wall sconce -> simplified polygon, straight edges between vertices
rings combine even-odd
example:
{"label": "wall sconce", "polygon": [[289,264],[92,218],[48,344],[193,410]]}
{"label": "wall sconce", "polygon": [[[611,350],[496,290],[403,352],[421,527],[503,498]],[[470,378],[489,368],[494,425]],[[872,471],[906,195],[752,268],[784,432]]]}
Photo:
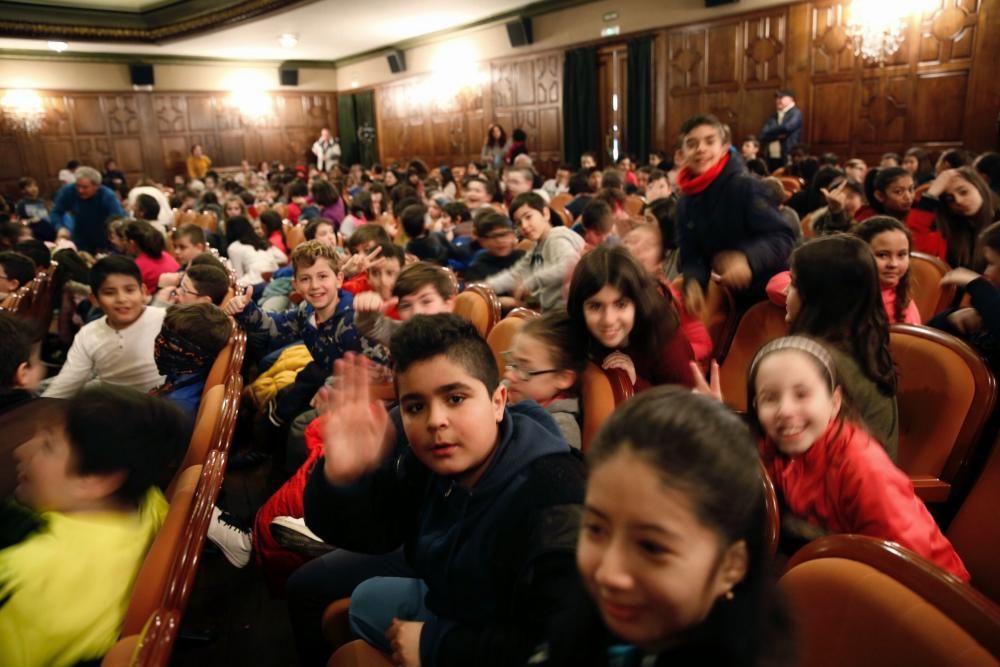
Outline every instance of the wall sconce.
{"label": "wall sconce", "polygon": [[37,91],[29,89],[12,89],[7,91],[0,100],[0,111],[8,123],[28,133],[33,133],[40,130],[45,117],[45,109],[43,100]]}

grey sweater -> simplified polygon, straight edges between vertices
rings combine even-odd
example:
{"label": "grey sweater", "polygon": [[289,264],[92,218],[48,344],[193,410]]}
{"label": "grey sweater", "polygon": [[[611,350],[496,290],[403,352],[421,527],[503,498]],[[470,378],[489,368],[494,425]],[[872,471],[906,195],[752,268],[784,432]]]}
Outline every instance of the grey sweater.
{"label": "grey sweater", "polygon": [[508,294],[520,283],[539,301],[542,311],[564,305],[562,289],[566,274],[576,264],[584,245],[584,240],[579,234],[565,227],[554,227],[543,241],[538,242],[512,267],[487,279],[486,283],[499,294]]}

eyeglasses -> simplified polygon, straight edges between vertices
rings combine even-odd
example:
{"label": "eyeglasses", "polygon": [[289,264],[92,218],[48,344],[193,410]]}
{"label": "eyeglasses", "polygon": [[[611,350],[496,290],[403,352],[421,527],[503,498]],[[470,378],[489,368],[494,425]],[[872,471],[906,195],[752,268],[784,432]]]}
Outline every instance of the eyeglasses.
{"label": "eyeglasses", "polygon": [[177,291],[182,292],[191,296],[196,297],[202,296],[198,292],[187,288],[182,284],[178,285],[176,292]]}
{"label": "eyeglasses", "polygon": [[559,369],[534,370],[534,371],[521,368],[515,361],[511,351],[503,351],[501,355],[506,368],[514,372],[521,381],[528,381],[537,376],[550,373],[559,372]]}

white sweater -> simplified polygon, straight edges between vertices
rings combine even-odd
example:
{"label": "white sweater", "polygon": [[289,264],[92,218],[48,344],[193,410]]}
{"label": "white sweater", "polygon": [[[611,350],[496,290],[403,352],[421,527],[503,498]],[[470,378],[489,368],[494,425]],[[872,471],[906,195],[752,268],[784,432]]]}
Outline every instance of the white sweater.
{"label": "white sweater", "polygon": [[584,240],[580,235],[568,228],[560,226],[552,228],[545,240],[536,244],[519,260],[510,268],[486,279],[486,283],[500,294],[508,293],[520,284],[530,291],[539,301],[543,311],[564,305],[562,290],[565,276],[575,265],[584,246]]}
{"label": "white sweater", "polygon": [[145,392],[163,384],[163,378],[157,370],[154,358],[154,342],[162,326],[165,314],[165,309],[147,306],[142,314],[133,324],[122,330],[113,329],[107,322],[107,316],[86,325],[76,334],[65,363],[60,372],[42,395],[51,398],[68,398],[73,396],[94,378],[103,383],[127,386]]}
{"label": "white sweater", "polygon": [[234,240],[227,248],[227,253],[237,277],[238,283],[242,286],[254,285],[264,282],[263,273],[276,271],[280,265],[287,261],[287,257],[278,248],[271,246],[266,250],[259,250],[251,246]]}

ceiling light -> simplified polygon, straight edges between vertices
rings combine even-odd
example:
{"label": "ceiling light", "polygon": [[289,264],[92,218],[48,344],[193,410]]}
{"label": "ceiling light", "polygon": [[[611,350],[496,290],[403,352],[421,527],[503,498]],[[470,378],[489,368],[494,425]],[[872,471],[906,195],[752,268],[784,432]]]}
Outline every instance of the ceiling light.
{"label": "ceiling light", "polygon": [[280,35],[278,40],[280,45],[284,48],[289,49],[293,48],[298,44],[298,39],[296,35],[291,33],[285,33]]}
{"label": "ceiling light", "polygon": [[48,48],[52,50],[60,53],[68,49],[68,43],[63,41],[47,41]]}

